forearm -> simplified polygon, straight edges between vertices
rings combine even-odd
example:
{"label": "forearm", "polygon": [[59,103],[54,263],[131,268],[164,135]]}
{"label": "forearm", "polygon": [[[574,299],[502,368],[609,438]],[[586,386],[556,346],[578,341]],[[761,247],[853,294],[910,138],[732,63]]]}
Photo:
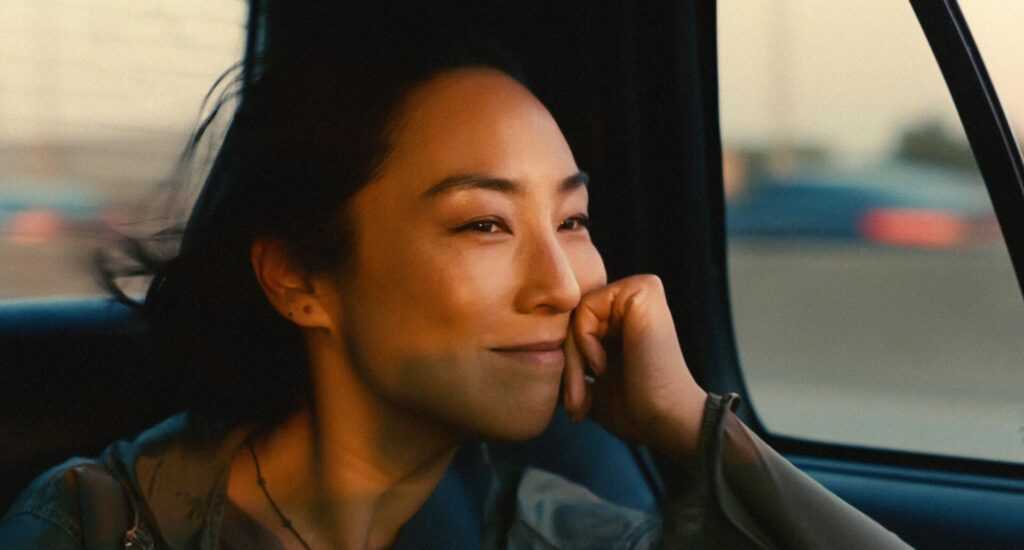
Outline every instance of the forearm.
{"label": "forearm", "polygon": [[669,476],[670,496],[665,512],[665,548],[691,548],[742,547],[799,549],[808,548],[908,548],[897,537],[840,499],[788,462],[748,429],[731,411],[739,402],[736,396],[721,397],[710,395],[705,404],[695,454],[681,461],[677,456],[669,462],[679,469]]}

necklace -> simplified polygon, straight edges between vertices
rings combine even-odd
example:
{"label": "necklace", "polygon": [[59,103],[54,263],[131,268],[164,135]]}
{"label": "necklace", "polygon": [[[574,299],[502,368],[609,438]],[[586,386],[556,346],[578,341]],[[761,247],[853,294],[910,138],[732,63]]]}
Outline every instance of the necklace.
{"label": "necklace", "polygon": [[257,475],[257,482],[268,501],[282,522],[283,527],[291,532],[306,550],[312,550],[309,545],[298,532],[294,527],[291,521],[278,506],[272,498],[268,489],[266,481],[262,474],[259,462],[254,448],[251,439],[247,441],[247,446],[253,459]]}

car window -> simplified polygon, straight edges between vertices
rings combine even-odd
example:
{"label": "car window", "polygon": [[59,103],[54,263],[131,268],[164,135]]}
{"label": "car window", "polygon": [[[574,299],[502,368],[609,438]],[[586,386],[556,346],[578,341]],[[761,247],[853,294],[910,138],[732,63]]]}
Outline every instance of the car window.
{"label": "car window", "polygon": [[136,207],[169,174],[197,118],[202,99],[214,80],[241,56],[247,3],[241,0],[142,2],[130,0],[63,1],[55,0],[7,0],[2,7],[0,105],[0,259],[0,299],[99,294],[88,264],[99,237],[110,229],[129,230]]}
{"label": "car window", "polygon": [[[729,281],[740,360],[754,408],[770,432],[816,441],[1015,462],[1024,461],[1024,409],[1021,405],[1024,304],[986,191],[948,91],[909,3],[757,2],[719,0],[720,103],[727,213]],[[979,39],[983,56],[1011,65],[1019,61],[1017,29],[1005,22],[986,28],[999,39]],[[997,85],[1021,86],[1020,67],[995,78]],[[1002,12],[1007,3],[990,3],[986,15],[1020,21]],[[1024,107],[1011,99],[1010,108]]]}
{"label": "car window", "polygon": [[960,3],[962,11],[985,62],[986,68],[999,94],[1000,101],[1015,134],[1019,147],[1024,124],[1024,73],[1019,50],[1023,42],[1020,33],[1020,27],[1024,17],[1024,2],[988,2],[981,0],[968,0]]}

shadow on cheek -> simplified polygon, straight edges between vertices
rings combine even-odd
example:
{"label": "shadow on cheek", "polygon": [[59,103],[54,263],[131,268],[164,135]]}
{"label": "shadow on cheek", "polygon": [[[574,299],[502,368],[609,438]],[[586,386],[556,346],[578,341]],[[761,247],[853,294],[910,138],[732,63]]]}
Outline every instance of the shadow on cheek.
{"label": "shadow on cheek", "polygon": [[607,285],[607,275],[603,259],[595,247],[591,256],[576,270],[577,281],[580,286],[581,295],[592,291],[603,287]]}

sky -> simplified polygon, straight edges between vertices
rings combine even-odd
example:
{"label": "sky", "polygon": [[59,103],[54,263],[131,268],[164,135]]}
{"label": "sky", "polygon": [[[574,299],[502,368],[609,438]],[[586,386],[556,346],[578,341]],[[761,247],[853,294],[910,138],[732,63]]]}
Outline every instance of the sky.
{"label": "sky", "polygon": [[246,2],[237,0],[1,0],[0,11],[0,143],[38,140],[145,136],[164,133],[181,134],[194,124],[204,95],[216,77],[240,57],[243,42]]}
{"label": "sky", "polygon": [[[213,80],[240,56],[244,30],[245,0],[2,0],[0,12],[0,144],[99,137],[125,137],[184,133],[195,123],[201,101]],[[889,149],[899,128],[924,117],[936,117],[959,129],[952,103],[908,2],[889,0],[838,2],[831,0],[719,0],[719,32],[722,126],[727,144],[759,144],[775,140],[822,145],[856,159],[882,154]],[[1024,1],[963,0],[963,6],[1011,120],[1024,121],[1024,76],[1018,51],[1024,38],[1016,29],[1024,19]]]}
{"label": "sky", "polygon": [[[892,148],[898,129],[925,118],[939,118],[953,131],[962,134],[955,110],[938,68],[908,1],[880,0],[837,2],[830,0],[719,0],[719,60],[723,138],[727,144],[757,146],[778,141],[824,146],[855,162],[883,155]],[[1024,74],[1020,52],[1024,37],[1018,30],[1024,19],[1024,2],[997,0],[963,0],[962,7],[1010,119],[1024,123]]]}

